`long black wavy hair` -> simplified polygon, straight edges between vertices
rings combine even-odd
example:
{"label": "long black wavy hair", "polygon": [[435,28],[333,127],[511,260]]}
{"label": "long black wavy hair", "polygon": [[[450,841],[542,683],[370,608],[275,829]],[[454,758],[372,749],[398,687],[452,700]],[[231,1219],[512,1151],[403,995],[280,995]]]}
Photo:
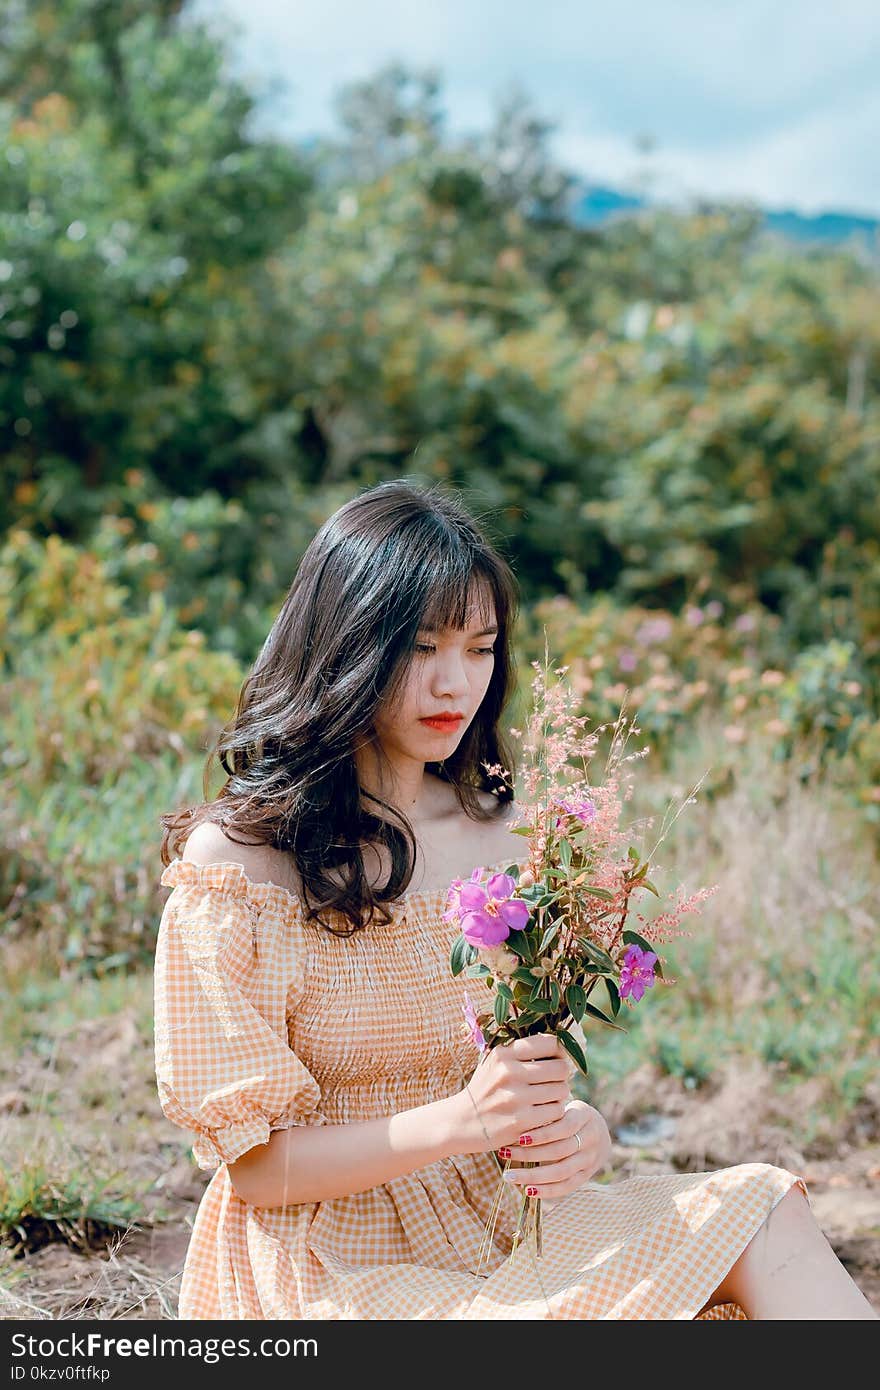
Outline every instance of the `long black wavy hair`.
{"label": "long black wavy hair", "polygon": [[[391,920],[383,905],[405,893],[415,868],[416,840],[411,824],[399,809],[361,787],[354,757],[355,744],[371,743],[384,761],[373,722],[378,704],[395,700],[405,681],[419,629],[465,628],[472,602],[481,605],[492,595],[498,629],[492,675],[482,703],[454,752],[441,763],[426,763],[427,770],[454,785],[459,806],[475,821],[503,816],[517,777],[513,751],[498,725],[516,686],[511,637],[520,601],[514,573],[455,495],[439,484],[424,486],[399,478],[367,489],[339,508],[318,531],[305,552],[277,618],[239,694],[236,710],[210,751],[204,773],[203,804],[161,816],[163,865],[179,854],[194,826],[206,820],[246,834],[248,844],[268,844],[293,855],[309,919],[342,936],[365,927],[380,909],[383,923]],[[385,845],[392,863],[388,883],[374,890],[365,873],[362,844]],[[228,778],[215,800],[207,801],[211,764],[216,756]],[[319,915],[330,908],[348,918],[349,930],[332,926]],[[487,810],[477,793],[494,792],[499,804]],[[485,765],[506,768],[509,779],[490,775]]]}

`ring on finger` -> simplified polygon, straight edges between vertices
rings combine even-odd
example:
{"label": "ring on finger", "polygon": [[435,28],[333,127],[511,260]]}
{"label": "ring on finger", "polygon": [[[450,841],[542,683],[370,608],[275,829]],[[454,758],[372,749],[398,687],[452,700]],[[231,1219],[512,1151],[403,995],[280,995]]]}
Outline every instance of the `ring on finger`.
{"label": "ring on finger", "polygon": [[576,1140],[578,1147],[579,1152],[582,1146],[581,1143],[580,1133],[576,1131],[574,1136]]}

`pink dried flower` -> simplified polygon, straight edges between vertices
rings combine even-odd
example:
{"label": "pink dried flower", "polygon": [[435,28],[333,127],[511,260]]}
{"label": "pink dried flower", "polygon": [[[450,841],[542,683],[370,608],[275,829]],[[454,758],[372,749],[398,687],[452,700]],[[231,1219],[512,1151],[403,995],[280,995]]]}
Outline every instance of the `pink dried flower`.
{"label": "pink dried flower", "polygon": [[466,990],[462,1007],[464,1013],[467,1030],[472,1041],[480,1052],[485,1051],[488,1045],[479,1023],[477,1014]]}

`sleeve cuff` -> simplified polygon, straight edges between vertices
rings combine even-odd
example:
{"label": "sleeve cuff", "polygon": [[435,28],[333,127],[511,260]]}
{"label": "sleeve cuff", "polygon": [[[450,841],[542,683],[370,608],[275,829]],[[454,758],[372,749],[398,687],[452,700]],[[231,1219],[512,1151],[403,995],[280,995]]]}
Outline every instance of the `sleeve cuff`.
{"label": "sleeve cuff", "polygon": [[192,1144],[193,1157],[201,1169],[214,1169],[222,1163],[232,1163],[254,1146],[268,1143],[271,1133],[301,1125],[326,1123],[322,1115],[316,1113],[310,1116],[293,1116],[276,1120],[270,1124],[264,1117],[257,1117],[209,1130],[200,1130]]}
{"label": "sleeve cuff", "polygon": [[268,1121],[260,1117],[255,1118],[214,1129],[200,1131],[192,1144],[193,1155],[199,1167],[205,1169],[214,1169],[222,1163],[232,1163],[255,1145],[268,1143],[271,1131]]}

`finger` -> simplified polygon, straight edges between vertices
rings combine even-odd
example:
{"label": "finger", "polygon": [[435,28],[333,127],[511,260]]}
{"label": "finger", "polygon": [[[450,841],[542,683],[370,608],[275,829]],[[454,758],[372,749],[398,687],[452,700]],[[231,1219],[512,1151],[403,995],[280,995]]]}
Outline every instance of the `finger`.
{"label": "finger", "polygon": [[516,1039],[510,1046],[512,1054],[520,1060],[532,1060],[544,1058],[567,1056],[555,1034],[534,1034],[527,1037]]}
{"label": "finger", "polygon": [[565,1159],[558,1162],[538,1165],[532,1168],[506,1169],[502,1179],[511,1186],[522,1191],[537,1188],[537,1192],[529,1192],[529,1195],[542,1196],[558,1196],[567,1184],[573,1184],[572,1190],[590,1180],[599,1169],[596,1165],[579,1163],[576,1159]]}
{"label": "finger", "polygon": [[585,1130],[579,1131],[571,1126],[569,1118],[565,1116],[561,1120],[537,1129],[520,1137],[532,1139],[529,1145],[518,1143],[509,1145],[498,1155],[514,1163],[541,1162],[553,1161],[583,1152],[598,1155],[599,1149],[598,1140]]}
{"label": "finger", "polygon": [[577,1178],[554,1184],[543,1184],[533,1183],[522,1188],[522,1192],[526,1195],[543,1199],[547,1199],[555,1201],[581,1189],[586,1179],[582,1175]]}
{"label": "finger", "polygon": [[540,1106],[552,1102],[560,1102],[564,1109],[570,1099],[570,1093],[567,1082],[556,1080],[533,1084],[528,1088],[525,1098],[528,1104],[535,1106]]}
{"label": "finger", "polygon": [[552,1142],[526,1147],[511,1145],[499,1151],[499,1156],[520,1174],[531,1166],[545,1166],[570,1159],[575,1166],[590,1167],[595,1171],[602,1167],[605,1161],[604,1151],[599,1141],[581,1133],[579,1147],[575,1135],[564,1134]]}
{"label": "finger", "polygon": [[564,1058],[557,1059],[537,1059],[531,1062],[523,1061],[519,1063],[516,1069],[516,1075],[529,1085],[537,1084],[543,1081],[564,1081],[570,1085],[570,1071]]}
{"label": "finger", "polygon": [[555,1088],[548,1087],[543,1097],[535,1099],[527,1112],[527,1121],[523,1131],[523,1135],[532,1135],[532,1142],[535,1141],[534,1130],[557,1122],[565,1117],[565,1097]]}
{"label": "finger", "polygon": [[557,1122],[564,1117],[564,1104],[562,1100],[552,1100],[543,1104],[532,1106],[526,1112],[522,1135],[517,1140],[517,1145],[528,1150],[539,1142],[538,1136],[541,1130]]}

